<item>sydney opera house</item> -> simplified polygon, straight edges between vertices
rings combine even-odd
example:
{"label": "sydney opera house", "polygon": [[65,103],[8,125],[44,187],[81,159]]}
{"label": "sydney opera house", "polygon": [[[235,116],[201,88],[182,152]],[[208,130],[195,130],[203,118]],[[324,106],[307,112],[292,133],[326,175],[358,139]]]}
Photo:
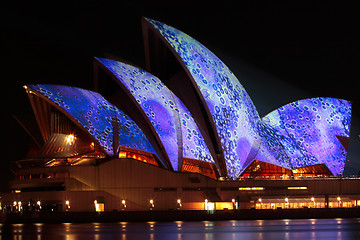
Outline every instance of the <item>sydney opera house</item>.
{"label": "sydney opera house", "polygon": [[146,71],[125,62],[95,57],[94,62],[94,87],[91,91],[71,86],[38,84],[31,84],[24,86],[33,110],[40,134],[37,139],[30,129],[26,129],[38,147],[37,151],[14,163],[15,179],[9,183],[12,192],[1,195],[0,209],[8,211],[22,211],[29,206],[32,210],[49,209],[56,211],[86,211],[194,209],[226,209],[251,208],[354,207],[360,205],[360,190],[357,180],[340,178],[345,167],[351,120],[351,103],[343,99],[321,97],[299,100],[283,105],[264,116],[259,115],[250,97],[240,82],[226,65],[206,47],[183,32],[157,21],[143,17],[142,21],[146,66]]}

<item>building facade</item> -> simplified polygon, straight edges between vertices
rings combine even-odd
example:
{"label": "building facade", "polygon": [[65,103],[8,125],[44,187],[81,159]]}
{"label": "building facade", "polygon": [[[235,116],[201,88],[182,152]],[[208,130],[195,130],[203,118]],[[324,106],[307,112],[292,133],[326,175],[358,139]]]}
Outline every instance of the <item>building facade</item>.
{"label": "building facade", "polygon": [[19,211],[19,205],[21,201],[21,211],[29,211],[31,205],[32,210],[55,211],[125,211],[170,210],[199,210],[214,209],[219,210],[248,209],[252,208],[263,209],[292,208],[321,208],[356,207],[360,205],[360,194],[359,179],[329,177],[325,178],[271,179],[245,179],[237,181],[227,180],[228,181],[215,180],[198,173],[176,172],[160,168],[151,164],[128,158],[106,160],[100,164],[71,166],[43,167],[18,170],[17,179],[11,182],[12,193],[2,194],[1,202],[3,211]]}

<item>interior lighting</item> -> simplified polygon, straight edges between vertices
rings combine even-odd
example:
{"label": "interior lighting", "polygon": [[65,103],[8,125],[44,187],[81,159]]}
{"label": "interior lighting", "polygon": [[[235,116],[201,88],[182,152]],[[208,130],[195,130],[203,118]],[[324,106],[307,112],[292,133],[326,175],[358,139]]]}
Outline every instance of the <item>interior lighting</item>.
{"label": "interior lighting", "polygon": [[307,187],[288,187],[288,190],[307,190]]}
{"label": "interior lighting", "polygon": [[67,136],[66,141],[67,144],[72,145],[74,141],[75,137],[74,139],[74,135],[71,134]]}
{"label": "interior lighting", "polygon": [[264,190],[264,187],[239,187],[239,189],[238,187],[239,191],[253,191]]}
{"label": "interior lighting", "polygon": [[215,209],[215,203],[213,202],[209,202],[208,199],[205,199],[204,204],[205,210],[210,211],[214,211]]}
{"label": "interior lighting", "polygon": [[97,212],[103,212],[104,210],[104,203],[100,202],[100,203],[96,200],[94,200],[94,205],[96,213]]}
{"label": "interior lighting", "polygon": [[257,165],[253,170],[253,172],[255,172],[259,170],[260,169],[260,165]]}
{"label": "interior lighting", "polygon": [[123,151],[120,151],[119,154],[119,158],[126,158],[127,157],[127,153]]}

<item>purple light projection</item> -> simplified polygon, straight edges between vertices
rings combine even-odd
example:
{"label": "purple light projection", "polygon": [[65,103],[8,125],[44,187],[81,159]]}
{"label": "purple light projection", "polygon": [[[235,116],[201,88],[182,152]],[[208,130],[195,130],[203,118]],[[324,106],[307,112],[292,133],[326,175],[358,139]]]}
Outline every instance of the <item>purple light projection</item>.
{"label": "purple light projection", "polygon": [[155,154],[154,149],[145,136],[142,131],[133,120],[120,110],[103,98],[100,94],[90,91],[74,87],[55,85],[40,84],[38,85],[28,85],[28,87],[47,98],[77,121],[80,125],[84,127],[89,134],[95,139],[109,156],[113,156],[114,154],[112,139],[113,141],[113,123],[117,120],[119,131],[119,146],[122,146],[140,150]]}
{"label": "purple light projection", "polygon": [[138,104],[145,113],[159,137],[167,153],[173,168],[176,171],[181,170],[182,162],[183,157],[210,162],[214,161],[192,116],[183,103],[156,77],[147,72],[133,66],[124,63],[102,58],[97,58],[97,60],[113,73],[116,77],[119,84],[123,85],[136,100]]}

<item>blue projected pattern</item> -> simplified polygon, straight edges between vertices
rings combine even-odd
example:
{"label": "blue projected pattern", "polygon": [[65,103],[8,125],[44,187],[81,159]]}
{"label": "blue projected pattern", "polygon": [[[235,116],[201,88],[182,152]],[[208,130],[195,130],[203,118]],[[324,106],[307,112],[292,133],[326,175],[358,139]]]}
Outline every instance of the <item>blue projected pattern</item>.
{"label": "blue projected pattern", "polygon": [[70,115],[82,126],[89,132],[110,157],[114,155],[113,146],[113,126],[116,121],[118,122],[119,140],[119,146],[137,149],[155,154],[154,149],[145,136],[142,131],[133,120],[106,100],[99,94],[94,92],[74,87],[55,85],[50,85],[41,84],[37,85],[27,85],[33,90],[46,97]]}
{"label": "blue projected pattern", "polygon": [[183,149],[183,157],[188,158],[200,160],[208,162],[215,163],[206,144],[200,132],[196,123],[191,114],[186,107],[181,101],[181,100],[174,95],[176,105],[179,110],[179,114],[182,133]]}
{"label": "blue projected pattern", "polygon": [[254,159],[263,161],[289,169],[293,169],[316,164],[325,164],[334,175],[342,173],[345,165],[346,151],[336,136],[349,137],[349,133],[351,114],[351,105],[349,101],[331,98],[316,98],[297,101],[279,108],[262,119],[261,120],[250,98],[238,80],[222,61],[215,56],[212,52],[191,37],[176,29],[154,20],[146,19],[170,45],[185,65],[191,75],[194,86],[200,90],[203,100],[206,104],[210,113],[220,140],[224,154],[228,175],[233,178],[237,178]]}
{"label": "blue projected pattern", "polygon": [[333,98],[314,98],[301,100],[290,103],[270,113],[263,118],[263,122],[273,129],[274,133],[278,136],[277,138],[284,147],[289,158],[292,168],[297,168],[321,163],[325,164],[334,175],[342,174],[346,159],[346,151],[336,136],[349,137],[350,132],[351,114],[351,103],[345,100]]}
{"label": "blue projected pattern", "polygon": [[[280,140],[283,136],[278,134],[271,126],[263,122],[259,122],[258,127],[258,131],[262,139],[261,143],[255,159],[265,162],[280,166],[284,168],[291,169],[291,167],[287,153],[286,149]],[[248,166],[249,164],[245,165]]]}
{"label": "blue projected pattern", "polygon": [[160,33],[176,52],[187,67],[194,81],[194,86],[199,89],[211,115],[213,121],[221,143],[223,151],[228,174],[232,178],[237,178],[243,170],[248,161],[252,160],[260,142],[261,138],[257,131],[257,126],[260,119],[258,114],[248,94],[235,76],[222,61],[204,46],[186,34],[174,28],[153,20],[147,19]]}
{"label": "blue projected pattern", "polygon": [[173,168],[176,171],[180,170],[183,157],[210,162],[214,161],[192,116],[183,103],[156,77],[147,72],[133,66],[124,63],[102,58],[96,58],[101,63],[114,74],[121,85],[125,86],[137,102],[148,118],[160,139],[167,153]]}

